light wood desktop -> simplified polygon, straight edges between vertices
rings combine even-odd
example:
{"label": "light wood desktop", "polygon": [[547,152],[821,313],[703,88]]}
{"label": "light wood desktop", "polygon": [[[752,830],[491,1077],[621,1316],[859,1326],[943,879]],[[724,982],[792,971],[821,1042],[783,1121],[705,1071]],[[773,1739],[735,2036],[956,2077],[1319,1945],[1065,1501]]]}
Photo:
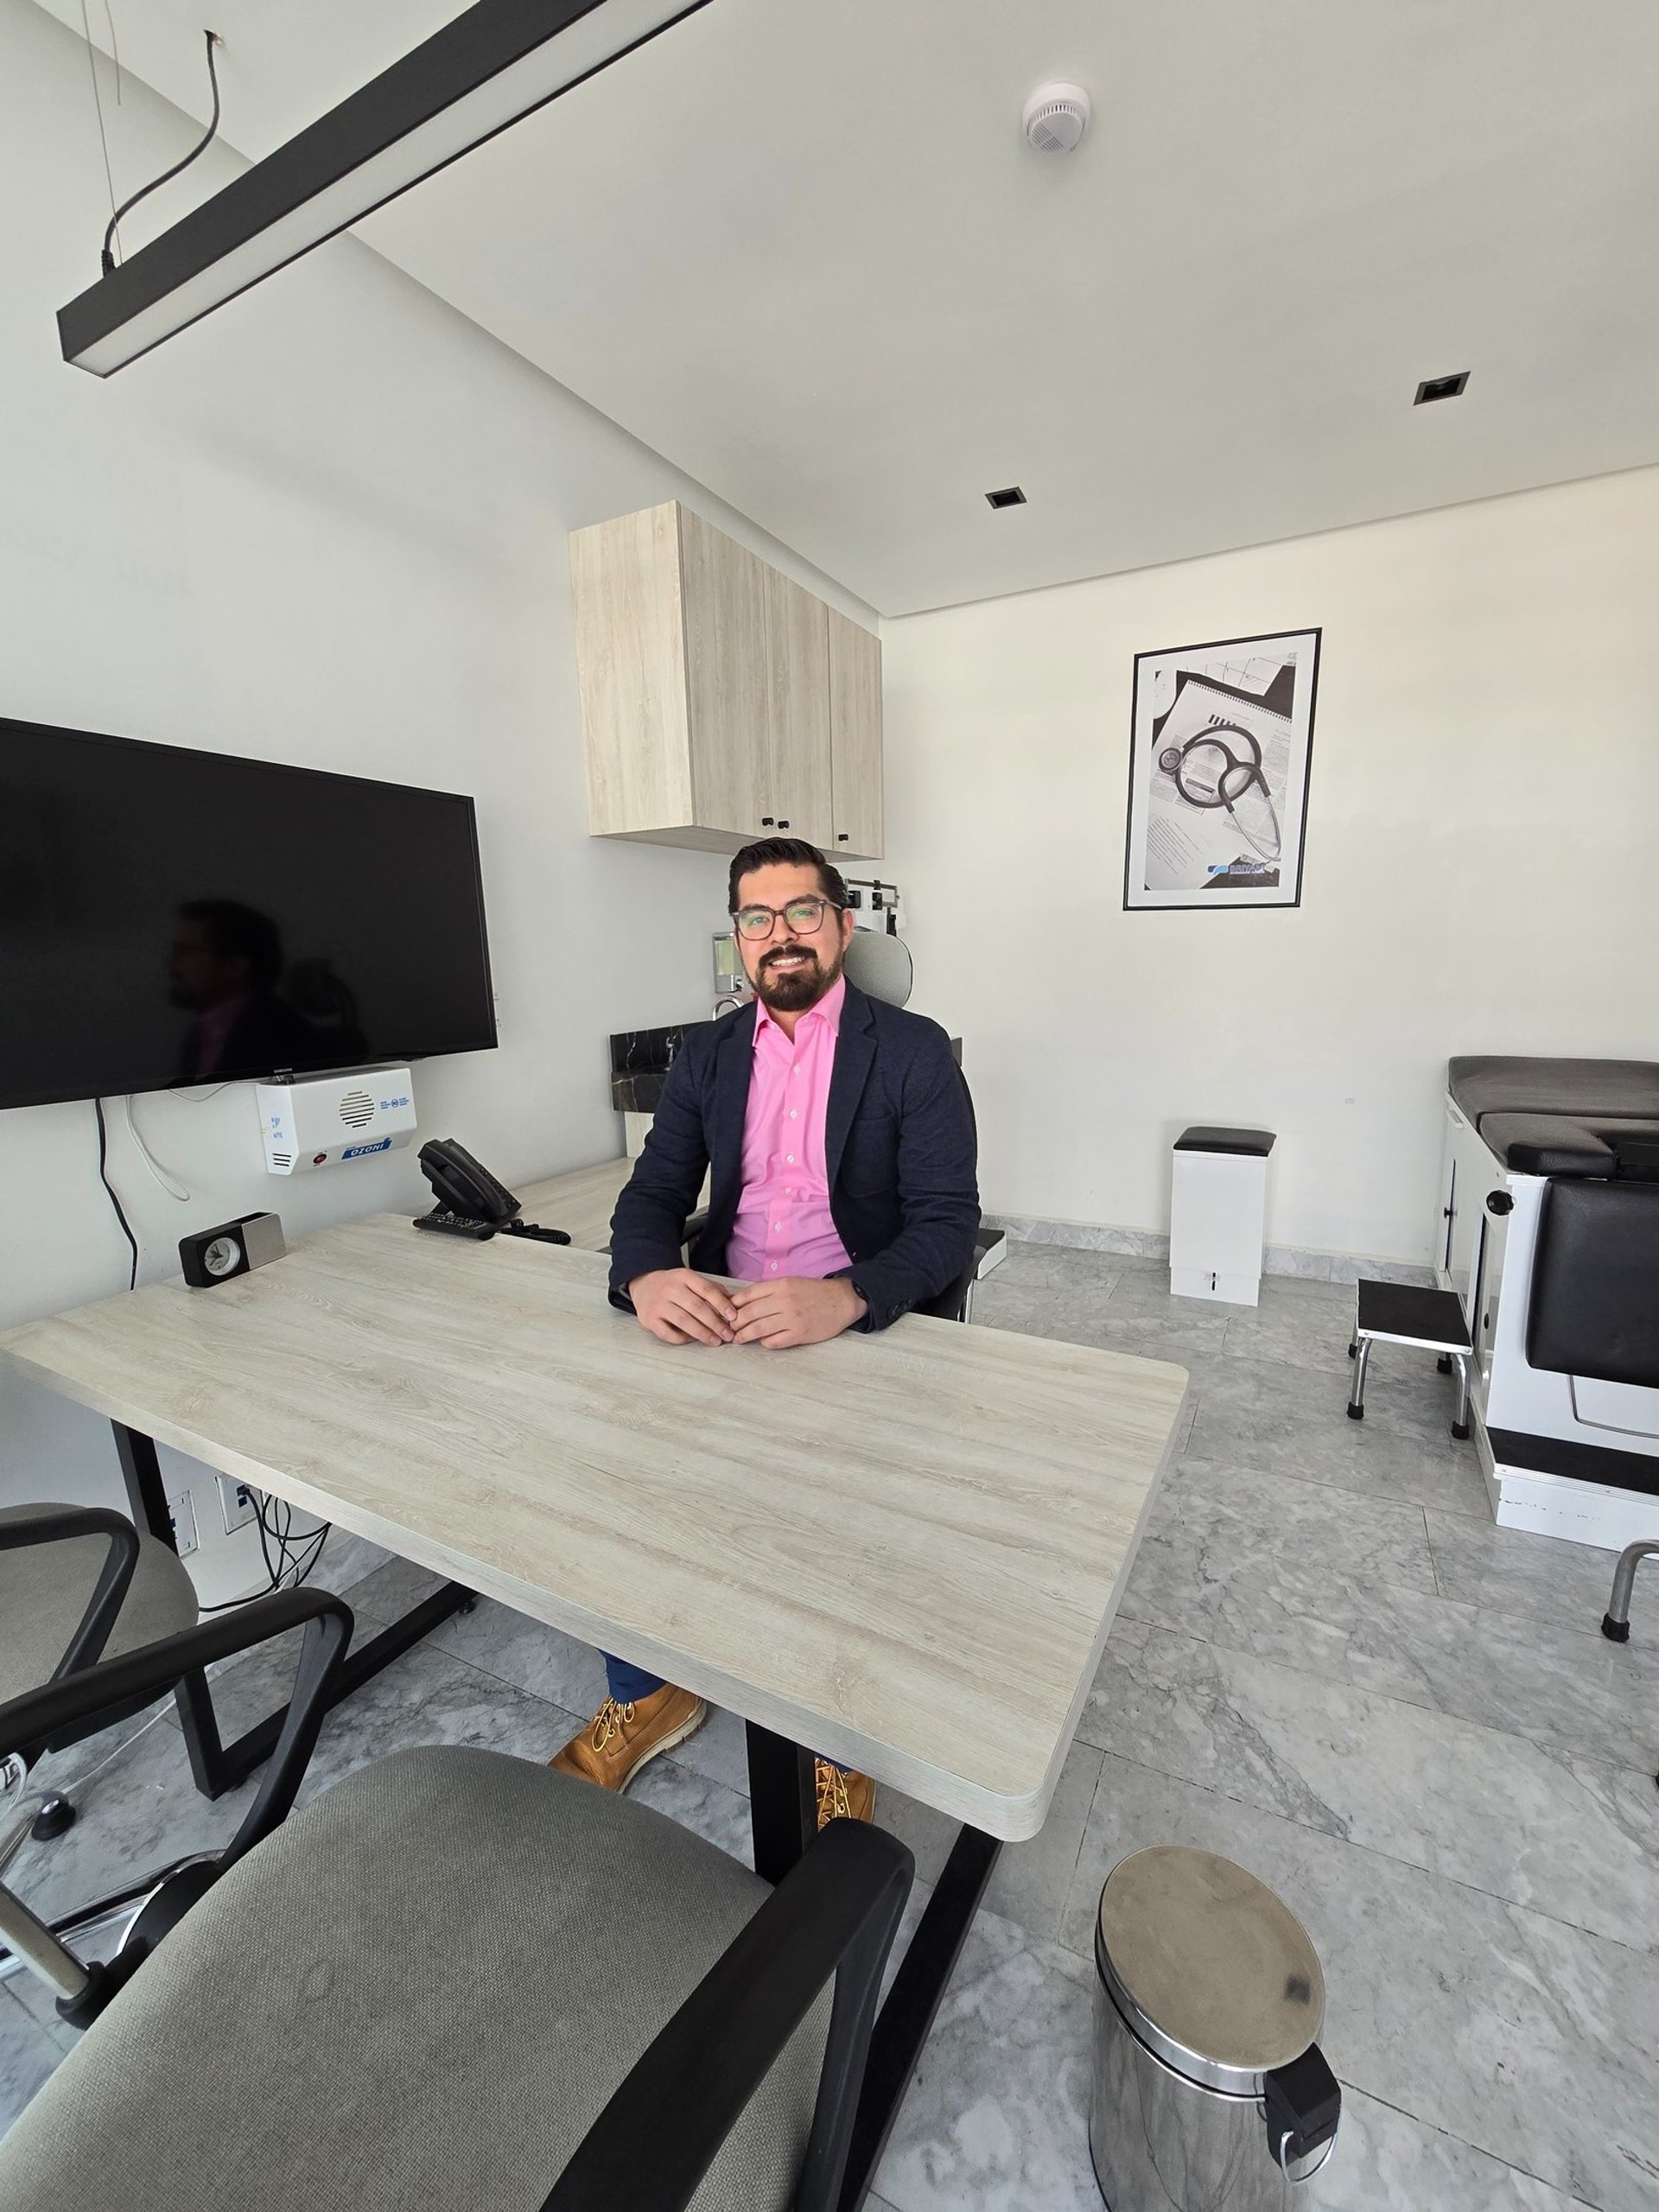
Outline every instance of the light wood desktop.
{"label": "light wood desktop", "polygon": [[[380,1215],[302,1237],[283,1261],[209,1291],[157,1284],[11,1331],[0,1351],[22,1372],[109,1417],[640,1664],[1006,1840],[1033,1835],[1045,1817],[1187,1389],[1185,1370],[1143,1358],[912,1316],[887,1332],[789,1351],[663,1345],[607,1303],[602,1257],[543,1243],[416,1234],[404,1217]],[[527,1217],[591,1233],[569,1178],[527,1192]],[[590,1213],[622,1178],[624,1160],[583,1172]]]}

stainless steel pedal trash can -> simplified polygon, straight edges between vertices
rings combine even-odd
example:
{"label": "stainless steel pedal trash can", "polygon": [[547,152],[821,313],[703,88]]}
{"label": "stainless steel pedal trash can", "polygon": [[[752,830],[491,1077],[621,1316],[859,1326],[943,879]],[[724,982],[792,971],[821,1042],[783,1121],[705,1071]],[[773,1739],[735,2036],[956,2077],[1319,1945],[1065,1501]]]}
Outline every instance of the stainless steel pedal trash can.
{"label": "stainless steel pedal trash can", "polygon": [[1109,2212],[1288,2212],[1294,2187],[1321,2167],[1335,2143],[1341,2091],[1316,2044],[1324,2014],[1324,1977],[1306,1931],[1274,1892],[1245,1869],[1206,1850],[1161,1845],[1130,1855],[1114,1869],[1103,1890],[1096,1936],[1095,2049],[1090,2137],[1096,2177]]}

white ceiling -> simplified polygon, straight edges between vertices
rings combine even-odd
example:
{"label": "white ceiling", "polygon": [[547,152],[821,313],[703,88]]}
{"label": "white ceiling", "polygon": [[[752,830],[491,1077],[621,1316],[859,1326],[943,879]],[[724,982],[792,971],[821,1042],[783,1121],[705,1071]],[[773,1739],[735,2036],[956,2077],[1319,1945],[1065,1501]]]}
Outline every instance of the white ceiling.
{"label": "white ceiling", "polygon": [[[1659,4],[1644,0],[715,0],[701,14],[365,221],[359,233],[383,253],[887,614],[1176,559],[1658,460]],[[214,0],[228,139],[250,156],[265,153],[457,11],[456,0]],[[201,0],[110,0],[125,67],[205,118]],[[1051,77],[1075,79],[1094,95],[1096,123],[1076,156],[1039,156],[1019,131],[1026,94]],[[1468,368],[1465,397],[1414,410],[1419,378]],[[129,226],[129,249],[190,204],[187,181]],[[983,492],[1018,481],[1030,504],[994,514]],[[81,0],[42,0],[78,31]],[[107,49],[104,0],[89,0],[94,33]],[[166,350],[125,373],[165,374]]]}

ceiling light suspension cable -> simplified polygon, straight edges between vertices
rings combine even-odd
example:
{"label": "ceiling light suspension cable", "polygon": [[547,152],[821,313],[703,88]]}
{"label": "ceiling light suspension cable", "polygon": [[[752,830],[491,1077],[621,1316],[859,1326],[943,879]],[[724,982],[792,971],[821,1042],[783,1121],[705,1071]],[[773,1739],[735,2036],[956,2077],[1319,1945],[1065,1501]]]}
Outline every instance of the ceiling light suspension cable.
{"label": "ceiling light suspension cable", "polygon": [[213,102],[211,119],[205,135],[188,154],[131,196],[113,213],[105,232],[101,257],[103,271],[106,276],[115,271],[113,245],[119,221],[143,200],[194,162],[216,137],[220,118],[220,103],[213,49],[222,42],[218,33],[207,29],[204,33]]}

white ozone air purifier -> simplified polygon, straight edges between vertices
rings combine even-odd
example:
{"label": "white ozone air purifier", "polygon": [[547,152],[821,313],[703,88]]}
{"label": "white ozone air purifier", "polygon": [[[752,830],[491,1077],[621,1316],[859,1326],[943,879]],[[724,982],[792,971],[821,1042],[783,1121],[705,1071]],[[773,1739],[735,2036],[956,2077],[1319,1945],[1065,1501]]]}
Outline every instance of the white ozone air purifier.
{"label": "white ozone air purifier", "polygon": [[410,1069],[406,1065],[346,1071],[255,1085],[268,1172],[285,1175],[380,1155],[408,1146],[417,1128]]}

